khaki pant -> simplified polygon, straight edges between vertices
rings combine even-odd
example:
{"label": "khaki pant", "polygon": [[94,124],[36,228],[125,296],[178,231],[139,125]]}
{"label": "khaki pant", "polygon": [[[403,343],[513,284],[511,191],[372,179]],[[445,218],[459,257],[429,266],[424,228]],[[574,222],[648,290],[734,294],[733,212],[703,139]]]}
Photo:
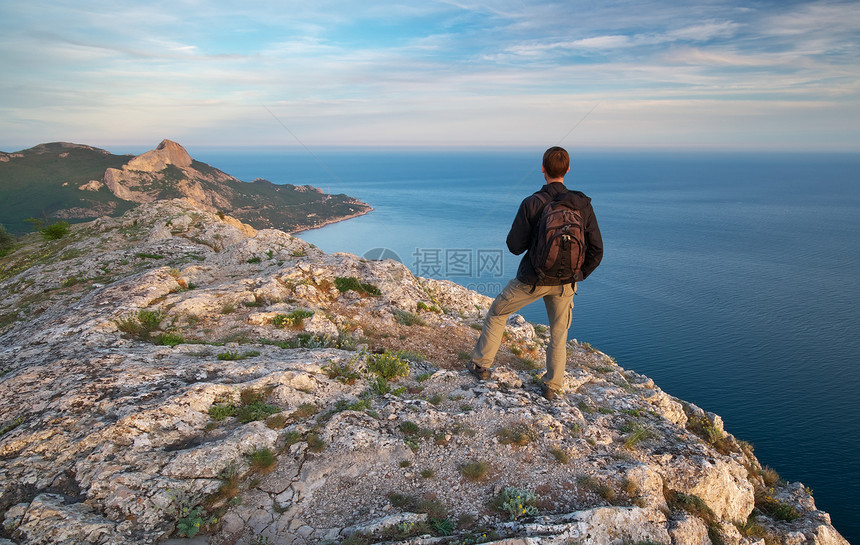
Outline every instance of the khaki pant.
{"label": "khaki pant", "polygon": [[566,347],[568,332],[572,319],[573,297],[576,292],[576,283],[553,286],[537,286],[532,294],[532,287],[513,278],[493,302],[485,318],[481,334],[471,355],[472,362],[482,367],[490,367],[495,359],[509,315],[542,297],[547,311],[551,337],[547,350],[546,371],[543,380],[552,390],[559,390],[563,387],[565,366],[567,356]]}

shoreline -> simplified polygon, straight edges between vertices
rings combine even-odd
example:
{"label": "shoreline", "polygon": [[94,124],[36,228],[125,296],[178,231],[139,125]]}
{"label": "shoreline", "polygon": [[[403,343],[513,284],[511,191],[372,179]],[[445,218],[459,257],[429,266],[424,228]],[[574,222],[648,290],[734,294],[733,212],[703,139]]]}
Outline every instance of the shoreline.
{"label": "shoreline", "polygon": [[292,236],[305,232],[322,228],[329,225],[362,216],[374,211],[373,207],[367,205],[368,209],[346,216],[342,216],[337,218],[326,220],[318,224],[311,226],[295,229],[297,230],[286,231]]}

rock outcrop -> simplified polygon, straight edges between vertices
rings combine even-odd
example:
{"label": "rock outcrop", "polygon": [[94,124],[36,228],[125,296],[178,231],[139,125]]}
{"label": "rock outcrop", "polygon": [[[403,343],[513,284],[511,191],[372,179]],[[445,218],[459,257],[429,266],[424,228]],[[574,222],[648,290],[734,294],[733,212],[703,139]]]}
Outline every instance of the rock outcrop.
{"label": "rock outcrop", "polygon": [[[214,213],[220,210],[232,210],[236,192],[228,183],[242,183],[219,170],[209,168],[204,173],[192,166],[193,160],[184,148],[177,143],[169,140],[163,140],[156,148],[133,158],[120,169],[109,168],[105,171],[104,182],[115,196],[124,200],[141,203],[152,202],[162,197],[166,191],[179,196],[194,205]],[[215,184],[219,191],[207,191],[206,185]],[[174,167],[174,172],[163,172],[170,166]]]}
{"label": "rock outcrop", "polygon": [[723,430],[721,418],[663,392],[654,382],[584,344],[570,342],[565,392],[552,403],[541,398],[537,382],[547,340],[545,328],[512,316],[492,381],[478,382],[463,369],[489,299],[450,282],[419,278],[395,261],[370,261],[348,254],[328,255],[281,230],[258,230],[179,200],[145,203],[121,216],[77,225],[59,241],[32,241],[0,261],[0,385],[0,495],[1,543],[157,543],[174,536],[202,536],[203,543],[316,543],[695,544],[846,543],[800,483],[785,483],[758,463],[750,447]]}
{"label": "rock outcrop", "polygon": [[169,140],[163,140],[155,149],[135,157],[124,166],[122,170],[127,170],[149,172],[157,172],[162,170],[168,165],[174,165],[180,168],[190,167],[193,161],[191,157],[183,147],[177,143]]}

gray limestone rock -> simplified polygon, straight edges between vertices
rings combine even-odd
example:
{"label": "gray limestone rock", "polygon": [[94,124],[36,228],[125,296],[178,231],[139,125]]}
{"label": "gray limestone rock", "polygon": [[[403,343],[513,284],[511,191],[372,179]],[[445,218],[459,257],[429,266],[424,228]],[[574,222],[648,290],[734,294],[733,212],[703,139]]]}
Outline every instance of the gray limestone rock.
{"label": "gray limestone rock", "polygon": [[[719,532],[725,543],[760,543],[734,526],[749,521],[781,543],[846,544],[801,484],[766,486],[757,459],[723,429],[721,418],[663,393],[649,378],[621,368],[610,357],[583,344],[570,343],[564,392],[552,403],[540,397],[539,371],[499,363],[491,381],[476,382],[456,354],[469,351],[490,299],[450,282],[416,278],[398,261],[371,261],[347,254],[327,255],[296,238],[276,230],[256,231],[181,201],[146,203],[122,216],[74,226],[67,239],[33,242],[2,260],[0,315],[11,317],[0,332],[0,513],[3,535],[18,543],[150,544],[175,539],[199,527],[196,543],[270,542],[302,545],[340,540],[356,532],[393,543],[442,543],[446,538],[512,544],[710,543],[709,532]],[[513,316],[500,356],[515,363],[514,348],[544,357],[547,337],[519,316]],[[754,510],[757,496],[798,514],[790,524]],[[498,498],[510,486],[522,492],[537,510],[521,513]],[[338,279],[351,279],[377,287],[379,294],[337,289]],[[420,310],[421,324],[397,321],[398,312],[419,313],[419,301],[437,310]],[[279,319],[297,310],[306,311],[300,323]]]}

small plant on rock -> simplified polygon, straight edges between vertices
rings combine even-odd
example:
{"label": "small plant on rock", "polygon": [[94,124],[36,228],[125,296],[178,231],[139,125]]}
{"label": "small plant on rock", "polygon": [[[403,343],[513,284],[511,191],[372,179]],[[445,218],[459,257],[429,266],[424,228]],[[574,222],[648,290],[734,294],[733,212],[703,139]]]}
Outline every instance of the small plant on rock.
{"label": "small plant on rock", "polygon": [[149,340],[152,332],[158,329],[161,322],[164,318],[164,314],[159,310],[153,310],[141,309],[135,313],[130,313],[118,319],[114,320],[117,329],[134,337],[140,340]]}
{"label": "small plant on rock", "polygon": [[273,452],[268,448],[263,447],[255,450],[248,455],[250,462],[252,468],[261,473],[268,473],[273,469],[277,463],[277,459],[275,457]]}
{"label": "small plant on rock", "polygon": [[362,283],[357,277],[335,277],[335,287],[342,293],[352,290],[362,296],[378,296],[382,294],[377,287],[366,283]]}
{"label": "small plant on rock", "polygon": [[537,502],[538,498],[533,492],[515,487],[506,487],[499,496],[494,503],[498,509],[508,514],[511,521],[527,516],[536,516],[538,512]]}
{"label": "small plant on rock", "polygon": [[537,432],[528,423],[520,422],[500,428],[497,432],[497,436],[501,444],[512,444],[516,446],[523,446],[538,439]]}
{"label": "small plant on rock", "polygon": [[231,416],[235,416],[237,409],[234,404],[227,402],[222,402],[220,403],[216,403],[209,407],[208,413],[213,420],[221,421]]}
{"label": "small plant on rock", "polygon": [[322,368],[323,372],[330,378],[347,385],[353,385],[360,376],[361,375],[352,368],[351,362],[347,361],[342,363],[331,362]]}
{"label": "small plant on rock", "polygon": [[764,514],[776,520],[787,522],[791,522],[802,516],[796,508],[788,504],[782,503],[773,496],[773,489],[767,490],[757,490],[755,496],[755,507]]}
{"label": "small plant on rock", "polygon": [[639,443],[652,437],[654,434],[651,430],[637,422],[627,422],[622,426],[621,431],[627,434],[624,440],[624,447],[627,449],[632,449]]}
{"label": "small plant on rock", "polygon": [[614,489],[606,483],[600,481],[594,477],[586,475],[582,475],[577,478],[577,484],[585,490],[596,494],[609,503],[614,504],[617,498],[617,495]]}
{"label": "small plant on rock", "polygon": [[196,536],[204,526],[217,522],[216,517],[207,515],[204,509],[201,505],[190,505],[187,500],[180,500],[178,508],[176,527],[176,532],[179,537],[185,537],[190,538]]}
{"label": "small plant on rock", "polygon": [[370,372],[386,380],[390,380],[408,375],[410,370],[409,362],[403,359],[397,355],[386,350],[383,354],[370,354],[367,359],[367,367]]}
{"label": "small plant on rock", "polygon": [[489,467],[487,463],[482,461],[473,461],[465,464],[460,467],[461,474],[468,480],[473,481],[479,481],[485,478],[489,471]]}
{"label": "small plant on rock", "polygon": [[415,314],[411,312],[398,309],[394,309],[393,313],[395,321],[400,324],[408,326],[417,325],[423,326],[427,324],[420,317]]}
{"label": "small plant on rock", "polygon": [[559,447],[554,447],[550,449],[550,452],[557,461],[562,464],[567,464],[570,460],[570,455],[563,448]]}
{"label": "small plant on rock", "polygon": [[326,445],[325,441],[316,434],[311,434],[307,436],[308,450],[316,453],[321,452],[325,449]]}
{"label": "small plant on rock", "polygon": [[166,346],[174,347],[185,342],[184,337],[180,334],[176,332],[166,332],[162,333],[157,337],[156,344]]}
{"label": "small plant on rock", "polygon": [[236,414],[238,420],[242,423],[247,423],[255,421],[264,420],[268,417],[282,411],[279,407],[267,404],[261,401],[257,401],[246,405],[242,405],[238,410]]}
{"label": "small plant on rock", "polygon": [[218,360],[227,361],[232,361],[241,360],[242,358],[241,354],[237,351],[230,350],[220,353],[216,356]]}
{"label": "small plant on rock", "polygon": [[687,428],[693,433],[702,439],[723,454],[730,454],[733,450],[733,443],[726,434],[705,416],[693,415],[688,418]]}
{"label": "small plant on rock", "polygon": [[308,310],[302,309],[298,309],[286,314],[277,314],[272,320],[272,324],[276,327],[281,328],[288,327],[301,328],[304,320],[313,316],[315,312]]}

